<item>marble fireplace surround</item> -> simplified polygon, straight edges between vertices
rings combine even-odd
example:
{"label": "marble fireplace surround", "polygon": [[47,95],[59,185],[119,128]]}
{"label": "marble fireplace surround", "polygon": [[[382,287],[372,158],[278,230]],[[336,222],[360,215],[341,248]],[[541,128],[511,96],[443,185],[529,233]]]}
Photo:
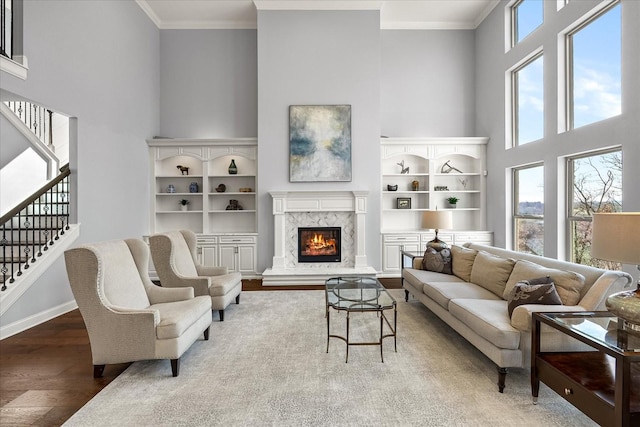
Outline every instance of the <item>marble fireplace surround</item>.
{"label": "marble fireplace surround", "polygon": [[[329,277],[353,275],[375,277],[377,271],[368,265],[365,250],[365,225],[368,191],[277,191],[271,193],[273,204],[274,226],[274,253],[272,267],[263,271],[263,285],[320,284]],[[342,226],[342,261],[338,263],[297,263],[297,227]]]}

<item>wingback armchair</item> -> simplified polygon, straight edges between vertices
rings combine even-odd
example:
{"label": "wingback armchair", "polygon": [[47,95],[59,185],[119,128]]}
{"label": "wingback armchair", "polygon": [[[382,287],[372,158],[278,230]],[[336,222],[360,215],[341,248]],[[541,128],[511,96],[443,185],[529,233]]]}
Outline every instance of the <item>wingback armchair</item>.
{"label": "wingback armchair", "polygon": [[192,289],[168,289],[157,286],[151,282],[148,275],[149,257],[149,246],[141,240],[129,239],[89,244],[65,251],[65,262],[71,288],[87,328],[91,347],[95,378],[101,377],[106,364],[112,364],[154,359],[170,359],[173,377],[179,375],[179,360],[183,353],[204,333],[204,339],[208,340],[212,318],[210,297],[195,297]]}
{"label": "wingback armchair", "polygon": [[196,296],[208,295],[211,299],[213,310],[218,310],[220,321],[224,321],[224,311],[234,298],[238,305],[242,287],[242,278],[240,272],[233,272],[229,273],[227,267],[219,267],[203,266],[198,262],[196,254],[196,234],[189,230],[182,230],[156,234],[149,237],[152,259],[162,287],[193,287]]}

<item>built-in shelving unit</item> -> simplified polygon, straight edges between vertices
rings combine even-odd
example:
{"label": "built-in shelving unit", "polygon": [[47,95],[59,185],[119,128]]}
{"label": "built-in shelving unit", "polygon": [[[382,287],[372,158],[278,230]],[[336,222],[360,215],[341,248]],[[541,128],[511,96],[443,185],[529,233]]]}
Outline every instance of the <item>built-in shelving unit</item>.
{"label": "built-in shelving unit", "polygon": [[[198,235],[198,252],[204,265],[226,265],[231,271],[240,271],[248,275],[256,275],[257,213],[257,142],[255,138],[201,139],[163,139],[148,139],[151,168],[151,187],[154,191],[151,202],[151,233],[182,229],[190,229]],[[233,159],[238,173],[229,173],[229,167]],[[182,210],[180,199],[188,200],[187,210]],[[183,168],[188,168],[188,172],[183,172]]]}
{"label": "built-in shelving unit", "polygon": [[[381,220],[383,253],[382,268],[385,275],[398,276],[401,269],[400,251],[404,250],[417,252],[424,251],[427,242],[434,237],[433,231],[422,229],[422,212],[429,210],[451,210],[453,215],[453,229],[440,232],[438,237],[452,244],[459,244],[469,241],[492,244],[492,233],[486,230],[486,145],[489,138],[462,138],[382,138],[381,143]],[[457,197],[459,201],[454,208],[446,201],[450,197]]]}

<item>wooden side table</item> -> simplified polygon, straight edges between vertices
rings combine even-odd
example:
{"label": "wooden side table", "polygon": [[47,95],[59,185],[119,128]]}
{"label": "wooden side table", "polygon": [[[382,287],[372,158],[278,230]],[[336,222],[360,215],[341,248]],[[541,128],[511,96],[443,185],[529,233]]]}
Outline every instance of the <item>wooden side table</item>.
{"label": "wooden side table", "polygon": [[[596,422],[602,426],[640,426],[640,336],[618,328],[618,318],[608,312],[555,312],[553,313],[534,313],[532,327],[531,385],[534,403],[537,403],[540,381],[544,383]],[[595,350],[589,351],[541,352],[541,324],[545,324],[586,344]]]}

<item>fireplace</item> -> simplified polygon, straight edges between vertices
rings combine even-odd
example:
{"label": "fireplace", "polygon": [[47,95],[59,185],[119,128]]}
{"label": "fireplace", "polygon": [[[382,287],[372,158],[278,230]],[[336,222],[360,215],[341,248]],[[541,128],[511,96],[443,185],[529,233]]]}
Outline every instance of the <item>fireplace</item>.
{"label": "fireplace", "polygon": [[341,227],[298,227],[298,262],[302,263],[325,262],[341,262]]}

